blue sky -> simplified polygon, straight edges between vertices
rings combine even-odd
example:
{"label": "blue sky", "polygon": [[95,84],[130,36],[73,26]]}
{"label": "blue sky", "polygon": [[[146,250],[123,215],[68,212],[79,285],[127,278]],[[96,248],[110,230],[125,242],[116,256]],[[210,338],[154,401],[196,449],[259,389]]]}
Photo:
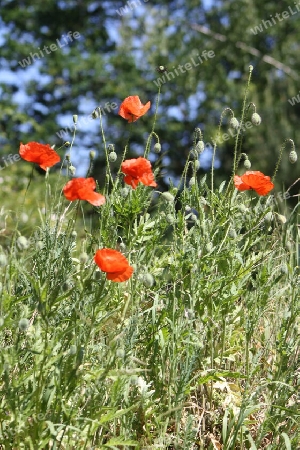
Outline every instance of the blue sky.
{"label": "blue sky", "polygon": [[[37,73],[37,67],[43,64],[43,59],[40,59],[24,69],[20,65],[20,69],[15,72],[12,72],[4,68],[0,69],[0,83],[11,84],[16,84],[20,89],[12,98],[17,105],[24,106],[32,100],[26,94],[23,88],[24,84],[36,77]],[[80,111],[74,111],[74,114],[78,114],[80,126],[80,130],[87,132],[87,137],[89,132],[95,134],[100,134],[99,125],[99,121],[87,121],[84,124],[84,119],[88,116],[97,105],[94,101],[85,98],[85,102],[80,102],[82,106]],[[75,176],[83,176],[89,163],[88,152],[80,150],[77,143],[74,147],[73,155],[76,154],[80,163],[80,169]],[[72,127],[73,123],[72,116],[58,116],[59,125],[58,132],[65,127]],[[117,26],[110,26],[108,29],[112,39],[119,43],[120,39]],[[209,166],[211,158],[209,151],[205,151],[200,160],[202,166]],[[195,105],[199,104],[199,92],[189,99],[191,110],[195,110]],[[135,14],[145,14],[148,7],[149,3],[135,7]],[[6,31],[0,16],[0,46],[4,44],[4,40],[3,36]],[[176,117],[180,119],[180,108],[174,107],[168,111],[168,114]],[[47,83],[48,79],[47,75],[39,75],[39,82]],[[204,0],[203,3],[208,10],[213,3],[212,0]],[[81,148],[85,143],[81,142]],[[168,163],[167,157],[164,163]],[[126,18],[130,15],[126,13]],[[42,110],[43,105],[39,105]],[[120,19],[120,27],[122,22]],[[28,55],[24,55],[25,59]]]}

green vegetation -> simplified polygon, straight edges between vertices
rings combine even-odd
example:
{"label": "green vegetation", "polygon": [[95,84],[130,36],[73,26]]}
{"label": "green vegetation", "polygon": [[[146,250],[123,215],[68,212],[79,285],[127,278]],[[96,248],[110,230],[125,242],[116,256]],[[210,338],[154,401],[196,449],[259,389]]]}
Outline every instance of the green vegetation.
{"label": "green vegetation", "polygon": [[[3,176],[1,189],[5,197],[13,196],[1,209],[0,295],[0,449],[57,449],[182,449],[237,450],[248,449],[296,449],[299,442],[299,321],[300,294],[298,204],[291,211],[286,207],[283,192],[260,196],[253,190],[242,192],[234,188],[232,176],[220,183],[215,182],[213,165],[209,176],[199,176],[199,154],[202,150],[202,132],[198,128],[190,138],[193,144],[179,182],[170,184],[166,193],[140,183],[135,190],[125,185],[121,171],[111,172],[111,164],[121,165],[129,152],[131,141],[124,142],[123,153],[115,149],[118,158],[108,158],[112,148],[103,143],[107,163],[102,192],[107,203],[96,208],[83,201],[67,202],[61,190],[70,177],[70,165],[76,166],[71,149],[60,174],[47,170],[43,184],[29,168],[31,163],[22,161],[17,164],[27,170],[16,192],[8,190],[9,180]],[[121,251],[135,270],[132,277],[124,282],[110,282],[93,261],[96,250],[107,247]],[[241,167],[245,159],[239,134],[245,120],[250,120],[249,100],[244,98],[243,121],[238,124],[234,155],[231,161],[233,174],[245,172]],[[150,154],[156,181],[160,179],[159,162],[156,127],[144,140],[145,158]],[[283,160],[288,160],[289,146],[294,144],[288,140],[281,148]],[[17,180],[13,164],[9,170],[12,182]],[[24,214],[30,215],[27,228]],[[257,163],[252,170],[262,170]],[[222,112],[222,120],[229,111]]]}

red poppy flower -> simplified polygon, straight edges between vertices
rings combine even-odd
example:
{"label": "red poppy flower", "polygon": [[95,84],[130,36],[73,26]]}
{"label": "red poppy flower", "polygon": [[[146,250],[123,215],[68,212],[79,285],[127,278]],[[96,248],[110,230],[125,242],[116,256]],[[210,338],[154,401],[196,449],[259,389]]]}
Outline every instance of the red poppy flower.
{"label": "red poppy flower", "polygon": [[97,251],[94,257],[94,261],[103,272],[106,272],[106,279],[116,282],[122,282],[128,280],[132,275],[133,271],[133,267],[130,266],[126,258],[123,254],[116,250],[108,248],[102,249]]}
{"label": "red poppy flower", "polygon": [[274,187],[274,185],[271,181],[269,176],[264,175],[261,171],[247,171],[244,175],[240,176],[236,175],[234,177],[234,183],[236,188],[241,191],[253,189],[260,195],[264,196],[268,194]]}
{"label": "red poppy flower", "polygon": [[124,181],[127,184],[131,185],[134,190],[140,181],[142,183],[145,185],[154,187],[158,186],[154,179],[154,175],[152,172],[151,163],[146,158],[140,157],[136,159],[125,160],[121,165],[121,171],[125,174]]}
{"label": "red poppy flower", "polygon": [[19,153],[22,159],[30,162],[37,163],[41,168],[45,170],[49,167],[53,166],[60,161],[59,155],[48,145],[42,144],[35,142],[30,142],[24,145],[25,144],[20,143]]}
{"label": "red poppy flower", "polygon": [[150,101],[145,105],[142,104],[138,96],[129,96],[124,100],[120,106],[120,108],[118,114],[129,122],[134,122],[146,113],[149,109],[151,104]]}
{"label": "red poppy flower", "polygon": [[102,206],[105,202],[105,197],[101,194],[94,192],[96,185],[96,181],[91,177],[89,178],[75,178],[69,181],[63,188],[63,192],[66,198],[71,201],[78,200],[85,200],[95,206]]}

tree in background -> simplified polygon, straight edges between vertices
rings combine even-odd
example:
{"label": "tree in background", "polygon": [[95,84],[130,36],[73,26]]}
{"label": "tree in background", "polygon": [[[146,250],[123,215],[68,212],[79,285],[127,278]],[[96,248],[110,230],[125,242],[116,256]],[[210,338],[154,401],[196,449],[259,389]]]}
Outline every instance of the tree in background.
{"label": "tree in background", "polygon": [[[244,133],[244,150],[248,153],[254,170],[260,170],[272,175],[280,147],[286,138],[293,138],[296,144],[299,140],[298,122],[300,111],[300,99],[291,102],[299,90],[299,64],[298,57],[300,28],[297,7],[284,0],[279,3],[239,0],[224,0],[210,4],[196,0],[112,2],[92,1],[81,2],[27,1],[20,2],[3,0],[1,10],[1,17],[4,29],[1,67],[17,75],[20,80],[32,74],[30,81],[24,83],[26,95],[22,103],[16,100],[21,86],[16,82],[1,82],[1,146],[3,152],[17,151],[20,141],[36,140],[60,146],[66,140],[71,140],[72,132],[61,133],[62,124],[72,127],[72,115],[78,114],[78,130],[74,148],[77,159],[88,159],[89,149],[97,150],[98,159],[94,167],[95,176],[102,182],[104,160],[103,143],[100,130],[88,117],[96,106],[102,107],[106,140],[114,144],[118,155],[122,154],[123,149],[130,132],[130,155],[139,154],[152,125],[158,86],[161,90],[156,131],[160,138],[163,150],[164,178],[160,179],[162,189],[170,176],[176,179],[182,172],[183,165],[192,146],[194,127],[201,127],[207,147],[201,158],[201,171],[205,172],[205,160],[210,157],[213,140],[218,140],[218,179],[222,180],[230,174],[234,141],[233,132],[227,140],[217,136],[217,128],[221,112],[227,107],[231,107],[239,121],[249,65],[254,67],[250,96],[263,120],[259,127],[253,126]],[[117,115],[118,107],[123,99],[130,95],[139,95],[143,103],[152,100],[151,112],[140,121],[138,127],[130,126]],[[287,150],[277,180],[279,189],[283,182],[288,187],[297,177],[297,167],[288,165]],[[40,51],[54,44],[58,41],[67,45],[41,57]],[[30,64],[22,69],[20,62],[37,52],[41,58],[31,57]],[[227,133],[230,115],[226,114],[220,134]],[[67,42],[68,31],[79,33],[80,37]],[[161,65],[167,66],[168,72],[158,73],[155,68]],[[248,121],[254,111],[250,107]]]}

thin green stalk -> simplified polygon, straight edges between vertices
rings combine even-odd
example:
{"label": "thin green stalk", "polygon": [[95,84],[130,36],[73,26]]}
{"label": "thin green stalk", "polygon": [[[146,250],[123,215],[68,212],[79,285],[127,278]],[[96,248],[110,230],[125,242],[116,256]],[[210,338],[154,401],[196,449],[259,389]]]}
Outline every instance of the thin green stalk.
{"label": "thin green stalk", "polygon": [[156,123],[158,110],[160,93],[161,91],[161,86],[159,86],[156,101],[156,105],[153,123],[151,132],[150,133],[147,141],[145,150],[144,154],[144,158],[147,158],[150,151],[152,135],[156,133],[154,133]]}

